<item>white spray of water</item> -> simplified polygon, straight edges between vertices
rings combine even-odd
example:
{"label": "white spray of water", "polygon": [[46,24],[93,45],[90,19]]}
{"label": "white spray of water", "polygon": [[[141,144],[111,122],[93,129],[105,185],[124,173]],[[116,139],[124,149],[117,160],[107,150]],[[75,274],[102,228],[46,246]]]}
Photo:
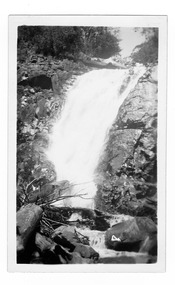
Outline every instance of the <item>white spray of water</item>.
{"label": "white spray of water", "polygon": [[[136,84],[145,71],[144,66],[136,66],[131,75],[129,70],[111,70],[107,69],[91,71],[79,77],[76,81],[72,88],[68,91],[66,103],[60,118],[53,128],[53,133],[51,137],[51,146],[48,152],[49,159],[54,163],[57,174],[58,180],[68,180],[72,183],[81,185],[75,186],[70,194],[72,195],[79,194],[87,194],[82,198],[73,198],[67,202],[70,206],[79,207],[85,207],[94,208],[94,197],[97,190],[93,181],[94,177],[94,172],[97,166],[107,133],[117,115],[119,108],[127,96]],[[84,182],[90,182],[84,184]]]}

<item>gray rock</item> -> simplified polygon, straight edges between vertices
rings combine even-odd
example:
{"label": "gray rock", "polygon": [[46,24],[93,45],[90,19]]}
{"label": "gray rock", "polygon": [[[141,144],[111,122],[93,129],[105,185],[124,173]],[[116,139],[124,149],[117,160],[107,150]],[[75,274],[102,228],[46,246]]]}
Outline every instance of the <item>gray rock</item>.
{"label": "gray rock", "polygon": [[70,242],[76,242],[75,231],[75,227],[73,226],[68,226],[64,225],[66,226],[63,225],[56,229],[52,235],[53,240],[56,237],[54,236],[60,235],[67,239]]}
{"label": "gray rock", "polygon": [[75,244],[73,244],[77,246],[75,247],[74,252],[78,252],[81,256],[81,257],[85,258],[89,258],[98,259],[99,255],[91,246],[86,245],[79,243]]}
{"label": "gray rock", "polygon": [[27,242],[35,229],[40,220],[42,216],[43,210],[38,206],[34,204],[29,204],[27,205],[22,207],[17,213],[17,223],[18,237],[17,250],[21,250],[24,249],[27,243]]}
{"label": "gray rock", "polygon": [[[157,228],[155,224],[151,219],[144,217],[137,217],[132,219],[124,221],[115,225],[111,228],[106,231],[105,238],[105,243],[107,247],[107,248],[122,251],[139,251],[143,242],[147,239],[147,237],[154,235],[156,241],[156,236]],[[151,249],[147,248],[147,252]]]}
{"label": "gray rock", "polygon": [[42,252],[46,250],[54,249],[56,245],[56,243],[49,238],[45,236],[40,234],[41,233],[36,233],[35,239],[35,243],[36,245],[40,250]]}
{"label": "gray rock", "polygon": [[77,252],[73,252],[72,256],[73,256],[70,262],[68,263],[71,264],[91,264],[95,262],[91,259],[89,259],[81,257],[79,253]]}

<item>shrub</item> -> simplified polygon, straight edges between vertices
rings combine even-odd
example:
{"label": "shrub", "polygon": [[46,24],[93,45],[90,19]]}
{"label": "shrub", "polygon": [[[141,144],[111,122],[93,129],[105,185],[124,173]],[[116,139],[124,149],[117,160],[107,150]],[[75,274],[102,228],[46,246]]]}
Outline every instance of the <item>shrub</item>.
{"label": "shrub", "polygon": [[158,62],[158,29],[156,28],[151,28],[149,29],[143,29],[142,33],[145,35],[146,41],[143,43],[137,46],[136,47],[132,55],[132,58],[134,62],[142,63],[142,64],[146,65],[151,63],[154,64]]}

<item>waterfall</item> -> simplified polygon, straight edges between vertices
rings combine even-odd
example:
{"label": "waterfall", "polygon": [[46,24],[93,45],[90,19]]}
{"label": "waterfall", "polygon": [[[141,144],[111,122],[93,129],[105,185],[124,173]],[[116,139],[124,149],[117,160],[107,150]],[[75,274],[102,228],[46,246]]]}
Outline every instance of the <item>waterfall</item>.
{"label": "waterfall", "polygon": [[[51,145],[48,151],[48,158],[54,163],[58,180],[67,180],[74,184],[76,184],[71,191],[70,195],[81,194],[85,196],[68,199],[66,205],[77,207],[85,207],[94,208],[94,199],[97,189],[94,180],[94,172],[97,166],[104,144],[107,133],[117,115],[119,108],[127,96],[137,83],[139,79],[145,71],[144,66],[138,65],[132,69],[120,70],[112,70],[108,69],[94,70],[78,77],[71,89],[68,90],[66,102],[60,118],[53,128],[53,132],[51,136]],[[59,205],[64,205],[64,201],[56,203]]]}

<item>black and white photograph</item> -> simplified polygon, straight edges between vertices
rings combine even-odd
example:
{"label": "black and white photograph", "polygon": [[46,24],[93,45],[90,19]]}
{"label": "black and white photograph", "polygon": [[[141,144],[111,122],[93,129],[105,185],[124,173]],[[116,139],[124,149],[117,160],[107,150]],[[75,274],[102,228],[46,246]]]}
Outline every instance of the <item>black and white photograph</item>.
{"label": "black and white photograph", "polygon": [[87,271],[117,269],[119,265],[131,270],[155,271],[159,266],[163,269],[165,261],[165,143],[166,89],[166,16],[141,17],[133,16],[93,16],[80,17],[76,16],[35,17],[29,16],[10,16],[9,20],[10,26],[9,56],[11,64],[9,82],[14,101],[9,103],[9,121],[11,129],[10,153],[11,165],[9,189],[10,203],[11,232],[9,239],[9,265],[16,271],[44,272],[48,270],[55,271],[72,271],[77,266],[76,272],[86,265]]}

